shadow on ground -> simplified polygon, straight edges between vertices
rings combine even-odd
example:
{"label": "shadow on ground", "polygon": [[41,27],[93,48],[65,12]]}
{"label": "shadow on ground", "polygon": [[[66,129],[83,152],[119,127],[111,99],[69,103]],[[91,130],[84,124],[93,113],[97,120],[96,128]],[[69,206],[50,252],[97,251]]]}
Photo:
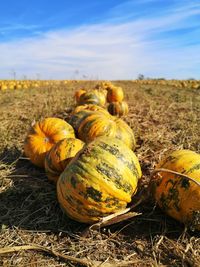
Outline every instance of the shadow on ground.
{"label": "shadow on ground", "polygon": [[24,159],[19,150],[14,148],[10,150],[6,149],[1,153],[0,158],[3,168],[13,165],[12,171],[5,179],[2,177],[4,181],[4,189],[0,196],[0,221],[2,225],[5,225],[10,227],[15,226],[22,229],[43,231],[49,230],[55,232],[63,230],[74,232],[79,231],[87,226],[73,221],[63,214],[57,201],[56,192],[56,186],[49,182],[43,170],[32,165],[28,160]]}
{"label": "shadow on ground", "polygon": [[[9,177],[9,182],[7,187],[0,195],[0,220],[2,225],[5,225],[10,227],[15,226],[22,229],[44,231],[48,230],[53,232],[64,231],[68,231],[72,233],[83,232],[87,225],[73,221],[65,215],[63,213],[58,204],[56,194],[56,189],[55,185],[49,182],[43,170],[35,167],[27,160],[22,157],[20,151],[14,148],[13,149],[4,151],[0,157],[1,161],[9,165],[14,159],[15,163],[14,169]],[[180,234],[183,230],[183,226],[171,219],[165,216],[159,209],[155,209],[150,199],[145,203],[134,210],[142,213],[142,215],[109,227],[109,231],[113,232],[118,231],[128,236],[147,237],[147,236],[152,237],[158,234],[164,233],[176,236]]]}

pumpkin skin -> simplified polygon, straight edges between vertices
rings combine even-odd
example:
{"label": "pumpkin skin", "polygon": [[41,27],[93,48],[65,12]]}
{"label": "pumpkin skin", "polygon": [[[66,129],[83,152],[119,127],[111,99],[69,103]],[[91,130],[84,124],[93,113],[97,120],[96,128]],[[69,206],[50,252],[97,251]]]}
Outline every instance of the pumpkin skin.
{"label": "pumpkin skin", "polygon": [[90,114],[89,114],[83,119],[79,125],[78,130],[78,137],[85,142],[88,143],[92,141],[96,138],[100,136],[109,136],[113,137],[116,135],[117,127],[116,123],[115,122],[111,117],[111,115],[108,119],[104,114],[94,112]]}
{"label": "pumpkin skin", "polygon": [[111,102],[108,106],[108,110],[110,114],[116,116],[120,117],[124,115],[128,114],[129,109],[128,106],[127,102],[123,101],[121,102]]}
{"label": "pumpkin skin", "polygon": [[96,138],[100,136],[105,136],[114,137],[119,139],[123,141],[129,148],[134,149],[135,149],[136,144],[134,134],[132,130],[124,121],[120,119],[110,115],[109,117],[99,112],[93,112],[87,114],[79,121],[77,129],[77,134],[80,139],[87,143],[91,142],[92,141]]}
{"label": "pumpkin skin", "polygon": [[107,96],[107,100],[109,103],[114,102],[122,102],[122,101],[124,97],[123,89],[120,87],[113,86],[113,87],[108,88]]}
{"label": "pumpkin skin", "polygon": [[46,153],[50,150],[53,145],[59,141],[65,138],[75,137],[75,134],[73,129],[72,126],[63,120],[58,118],[46,118],[42,120],[41,120],[33,125],[27,135],[24,145],[24,151],[25,155],[29,158],[32,163],[39,167],[43,168],[44,166],[45,157]]}
{"label": "pumpkin skin", "polygon": [[97,84],[96,85],[94,89],[95,91],[95,89],[98,90],[104,94],[106,100],[107,98],[107,89],[109,86],[109,84],[107,83],[102,82]]}
{"label": "pumpkin skin", "polygon": [[56,183],[60,175],[64,170],[65,168],[69,163],[83,147],[85,143],[78,139],[74,138],[66,138],[56,143],[50,150],[46,155],[45,160],[45,168],[46,174],[49,180],[54,182]]}
{"label": "pumpkin skin", "polygon": [[103,217],[116,212],[123,210],[130,201],[133,194],[136,193],[138,180],[141,176],[141,170],[140,165],[136,156],[130,149],[119,140],[115,138],[100,137],[86,146],[71,162],[60,176],[57,185],[57,196],[61,207],[67,215],[77,221],[91,224],[98,221]]}
{"label": "pumpkin skin", "polygon": [[[154,196],[159,206],[163,210],[169,215],[179,221],[183,223],[191,225],[196,229],[200,230],[200,186],[194,182],[186,178],[173,174],[165,172],[159,172],[159,174],[155,175],[153,179],[153,190]],[[171,170],[188,176],[200,183],[200,155],[190,150],[178,150],[173,152],[160,162],[157,166],[157,168],[163,168]]]}
{"label": "pumpkin skin", "polygon": [[[107,100],[107,90],[105,89],[100,89],[102,90],[98,90],[104,95],[105,99],[106,100]],[[105,102],[106,102],[107,101],[105,101]]]}
{"label": "pumpkin skin", "polygon": [[81,95],[82,95],[87,92],[85,91],[87,90],[81,89],[79,89],[79,90],[75,92],[74,96],[77,103],[79,102]]}
{"label": "pumpkin skin", "polygon": [[72,114],[74,114],[80,111],[85,110],[96,111],[104,113],[105,115],[109,115],[108,111],[102,107],[98,106],[99,105],[89,104],[84,104],[86,105],[81,105],[76,107],[73,112]]}
{"label": "pumpkin skin", "polygon": [[[96,105],[88,104],[90,105],[85,105],[79,106],[74,110],[70,117],[69,122],[71,124],[75,131],[78,136],[78,130],[80,126],[80,125],[85,119],[85,118],[94,113],[97,114],[95,113],[99,114],[99,113],[106,116],[111,116],[105,109]],[[93,107],[88,109],[87,106],[91,107],[92,105]],[[96,109],[96,111],[90,110],[92,109]],[[97,107],[99,108],[96,108]]]}
{"label": "pumpkin skin", "polygon": [[133,150],[136,148],[136,142],[133,130],[130,127],[126,122],[119,118],[115,118],[114,116],[117,127],[117,129],[115,137],[123,141],[127,146]]}
{"label": "pumpkin skin", "polygon": [[96,84],[95,88],[98,89],[103,89],[107,90],[112,87],[115,86],[110,82],[101,82],[97,84]]}
{"label": "pumpkin skin", "polygon": [[69,123],[74,129],[77,135],[78,129],[81,123],[88,115],[94,113],[91,111],[86,109],[82,109],[84,110],[81,110],[75,113],[73,112],[71,116],[70,115]]}
{"label": "pumpkin skin", "polygon": [[85,92],[87,93],[81,95],[78,103],[79,105],[88,104],[93,104],[101,106],[104,106],[106,102],[106,98],[104,94],[105,93],[103,93],[98,90],[93,90],[89,92]]}

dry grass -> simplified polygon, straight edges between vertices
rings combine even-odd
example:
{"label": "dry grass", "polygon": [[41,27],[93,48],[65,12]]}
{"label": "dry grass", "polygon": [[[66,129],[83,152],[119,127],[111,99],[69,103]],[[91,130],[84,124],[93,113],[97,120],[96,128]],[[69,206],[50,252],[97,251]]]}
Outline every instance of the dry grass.
{"label": "dry grass", "polygon": [[[25,90],[0,92],[0,191],[0,218],[1,222],[0,247],[8,247],[36,244],[57,252],[63,255],[84,259],[89,263],[93,262],[91,266],[97,266],[97,261],[105,264],[100,266],[111,266],[107,263],[113,262],[112,266],[120,266],[125,262],[130,262],[128,266],[199,266],[200,258],[200,239],[199,234],[185,229],[183,225],[168,217],[159,210],[150,199],[135,209],[136,212],[142,212],[142,215],[106,228],[91,231],[87,237],[80,236],[87,226],[73,221],[68,218],[61,212],[56,199],[55,186],[49,183],[43,171],[35,167],[23,157],[23,140],[32,121],[47,116],[57,116],[63,118],[68,118],[67,108],[73,104],[73,93],[76,88],[84,87],[92,87],[94,83],[90,82],[83,82],[46,88]],[[151,170],[164,154],[168,151],[175,148],[187,148],[200,152],[200,90],[178,89],[166,86],[135,85],[130,81],[120,81],[115,83],[122,86],[125,91],[130,108],[129,116],[124,118],[133,129],[136,135],[138,145],[136,152],[139,158],[143,172],[142,186],[145,187],[148,183]],[[18,252],[2,255],[0,259],[0,266],[35,266],[81,266],[75,263],[64,260],[52,254],[35,250]]]}

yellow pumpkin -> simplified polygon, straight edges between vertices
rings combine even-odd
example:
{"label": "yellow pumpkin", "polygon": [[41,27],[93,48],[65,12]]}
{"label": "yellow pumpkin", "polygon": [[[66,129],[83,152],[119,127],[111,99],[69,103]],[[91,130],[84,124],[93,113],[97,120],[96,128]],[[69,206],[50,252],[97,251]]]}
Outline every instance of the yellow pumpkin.
{"label": "yellow pumpkin", "polygon": [[56,183],[60,175],[64,170],[67,165],[68,165],[72,158],[74,158],[77,153],[83,148],[84,144],[85,143],[80,140],[75,138],[67,138],[60,141],[54,145],[46,155],[45,160],[45,168],[46,174],[49,180],[53,181]]}
{"label": "yellow pumpkin", "polygon": [[97,84],[96,84],[95,88],[98,89],[103,90],[107,90],[115,85],[111,84],[113,83],[106,81],[108,82],[101,82]]}
{"label": "yellow pumpkin", "polygon": [[126,208],[127,203],[129,203],[133,194],[137,192],[137,183],[141,176],[141,170],[139,162],[134,152],[130,149],[121,141],[115,138],[105,137],[101,137],[96,139],[85,147],[71,162],[65,169],[59,178],[57,184],[57,194],[60,205],[67,215],[78,221],[91,224],[98,221],[103,217],[122,210]]}
{"label": "yellow pumpkin", "polygon": [[44,167],[44,162],[46,153],[50,150],[53,145],[59,141],[65,138],[75,137],[74,131],[71,125],[64,121],[64,120],[57,118],[46,118],[42,120],[41,120],[33,125],[27,135],[24,145],[24,151],[25,155],[29,158],[32,163],[39,167]]}
{"label": "yellow pumpkin", "polygon": [[[188,224],[199,230],[200,230],[200,155],[190,150],[176,150],[163,159],[157,166],[157,169],[165,169],[180,173],[179,175],[172,173],[163,171],[159,171],[154,177],[152,181],[153,185],[153,191],[155,199],[160,207],[169,215],[183,223]],[[181,174],[190,177],[188,178],[181,176]]]}
{"label": "yellow pumpkin", "polygon": [[92,111],[96,111],[106,114],[104,115],[109,115],[108,111],[102,107],[94,104],[84,104],[86,105],[81,105],[76,107],[73,111],[72,114],[74,114],[84,110]]}

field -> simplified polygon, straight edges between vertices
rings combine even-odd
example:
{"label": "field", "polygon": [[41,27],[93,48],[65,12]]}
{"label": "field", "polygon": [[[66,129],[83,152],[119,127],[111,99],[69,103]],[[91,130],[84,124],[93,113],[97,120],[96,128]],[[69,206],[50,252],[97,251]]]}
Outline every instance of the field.
{"label": "field", "polygon": [[[73,95],[75,90],[82,87],[91,88],[97,83],[87,81],[77,82],[73,81],[68,83],[55,86],[50,85],[40,88],[0,91],[0,219],[1,223],[0,242],[0,247],[10,247],[30,245],[31,251],[25,246],[23,250],[0,255],[0,266],[13,266],[18,267],[29,266],[33,267],[73,266],[121,266],[199,266],[200,258],[200,237],[198,233],[186,228],[182,225],[164,214],[154,203],[150,196],[134,210],[142,215],[105,228],[89,231],[87,235],[83,234],[88,226],[71,220],[62,213],[57,202],[55,186],[47,181],[44,171],[33,166],[23,155],[23,141],[32,122],[44,117],[55,116],[65,119],[69,118],[69,108],[74,105]],[[137,141],[136,153],[140,161],[143,173],[141,187],[146,195],[151,172],[158,161],[162,158],[164,154],[173,149],[190,149],[200,153],[200,90],[192,88],[177,88],[171,85],[133,83],[132,81],[115,81],[114,84],[119,85],[123,88],[131,111],[124,119],[134,130]],[[65,256],[73,256],[72,261],[67,260]],[[74,259],[81,259],[80,263],[73,261]]]}

